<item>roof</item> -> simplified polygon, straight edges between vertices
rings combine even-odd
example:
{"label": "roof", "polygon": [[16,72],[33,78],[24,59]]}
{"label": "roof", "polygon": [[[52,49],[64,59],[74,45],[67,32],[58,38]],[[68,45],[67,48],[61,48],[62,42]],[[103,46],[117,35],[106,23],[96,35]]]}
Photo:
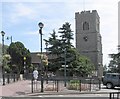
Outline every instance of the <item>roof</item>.
{"label": "roof", "polygon": [[38,52],[33,52],[35,53],[31,53],[31,62],[34,63],[40,63],[40,58],[37,56]]}
{"label": "roof", "polygon": [[[41,63],[40,60],[40,58],[36,55],[40,53],[41,52],[32,52],[31,55],[31,62],[35,64],[37,64]],[[57,57],[57,55],[48,54],[49,53],[43,52],[43,54],[47,54],[48,57],[48,59],[52,59]]]}

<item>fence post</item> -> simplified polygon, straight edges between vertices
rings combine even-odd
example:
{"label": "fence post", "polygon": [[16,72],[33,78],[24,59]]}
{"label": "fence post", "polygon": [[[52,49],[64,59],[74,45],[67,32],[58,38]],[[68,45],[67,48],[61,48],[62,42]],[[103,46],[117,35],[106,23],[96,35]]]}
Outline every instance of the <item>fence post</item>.
{"label": "fence post", "polygon": [[19,74],[16,74],[17,78],[16,78],[18,82],[19,78]]}
{"label": "fence post", "polygon": [[79,87],[81,93],[81,80],[79,80]]}
{"label": "fence post", "polygon": [[91,81],[92,79],[90,77],[90,92],[91,90]]}
{"label": "fence post", "polygon": [[15,83],[15,74],[13,74],[13,79]]}
{"label": "fence post", "polygon": [[117,95],[117,99],[119,99],[119,96],[120,92],[118,92]]}
{"label": "fence post", "polygon": [[7,74],[7,83],[9,84],[10,83],[9,78],[9,74]]}
{"label": "fence post", "polygon": [[33,77],[32,75],[31,84],[31,90],[33,94]]}
{"label": "fence post", "polygon": [[109,99],[112,99],[111,95],[112,93],[109,94]]}
{"label": "fence post", "polygon": [[99,91],[101,88],[101,82],[100,78],[98,78],[99,82]]}
{"label": "fence post", "polygon": [[59,89],[59,81],[57,79],[57,93]]}

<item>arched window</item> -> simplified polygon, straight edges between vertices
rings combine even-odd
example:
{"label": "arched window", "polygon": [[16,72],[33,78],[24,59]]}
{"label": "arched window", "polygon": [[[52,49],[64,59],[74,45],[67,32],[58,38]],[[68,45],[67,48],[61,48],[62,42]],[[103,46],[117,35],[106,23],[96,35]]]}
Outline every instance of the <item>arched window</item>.
{"label": "arched window", "polygon": [[89,30],[89,23],[85,22],[83,24],[83,30]]}

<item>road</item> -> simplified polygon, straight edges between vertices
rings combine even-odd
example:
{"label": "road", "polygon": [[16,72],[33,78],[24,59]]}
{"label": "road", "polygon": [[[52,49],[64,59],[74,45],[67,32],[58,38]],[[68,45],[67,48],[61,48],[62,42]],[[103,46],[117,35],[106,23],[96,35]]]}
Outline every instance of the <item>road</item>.
{"label": "road", "polygon": [[4,97],[1,99],[109,99],[109,97],[72,97],[68,96],[70,97],[57,96],[55,97]]}

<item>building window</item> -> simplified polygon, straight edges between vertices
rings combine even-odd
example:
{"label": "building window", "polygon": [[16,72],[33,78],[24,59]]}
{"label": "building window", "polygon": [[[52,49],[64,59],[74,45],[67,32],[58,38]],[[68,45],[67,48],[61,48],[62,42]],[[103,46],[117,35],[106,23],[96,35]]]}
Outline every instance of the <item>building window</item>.
{"label": "building window", "polygon": [[89,23],[85,22],[83,24],[83,30],[89,30]]}

